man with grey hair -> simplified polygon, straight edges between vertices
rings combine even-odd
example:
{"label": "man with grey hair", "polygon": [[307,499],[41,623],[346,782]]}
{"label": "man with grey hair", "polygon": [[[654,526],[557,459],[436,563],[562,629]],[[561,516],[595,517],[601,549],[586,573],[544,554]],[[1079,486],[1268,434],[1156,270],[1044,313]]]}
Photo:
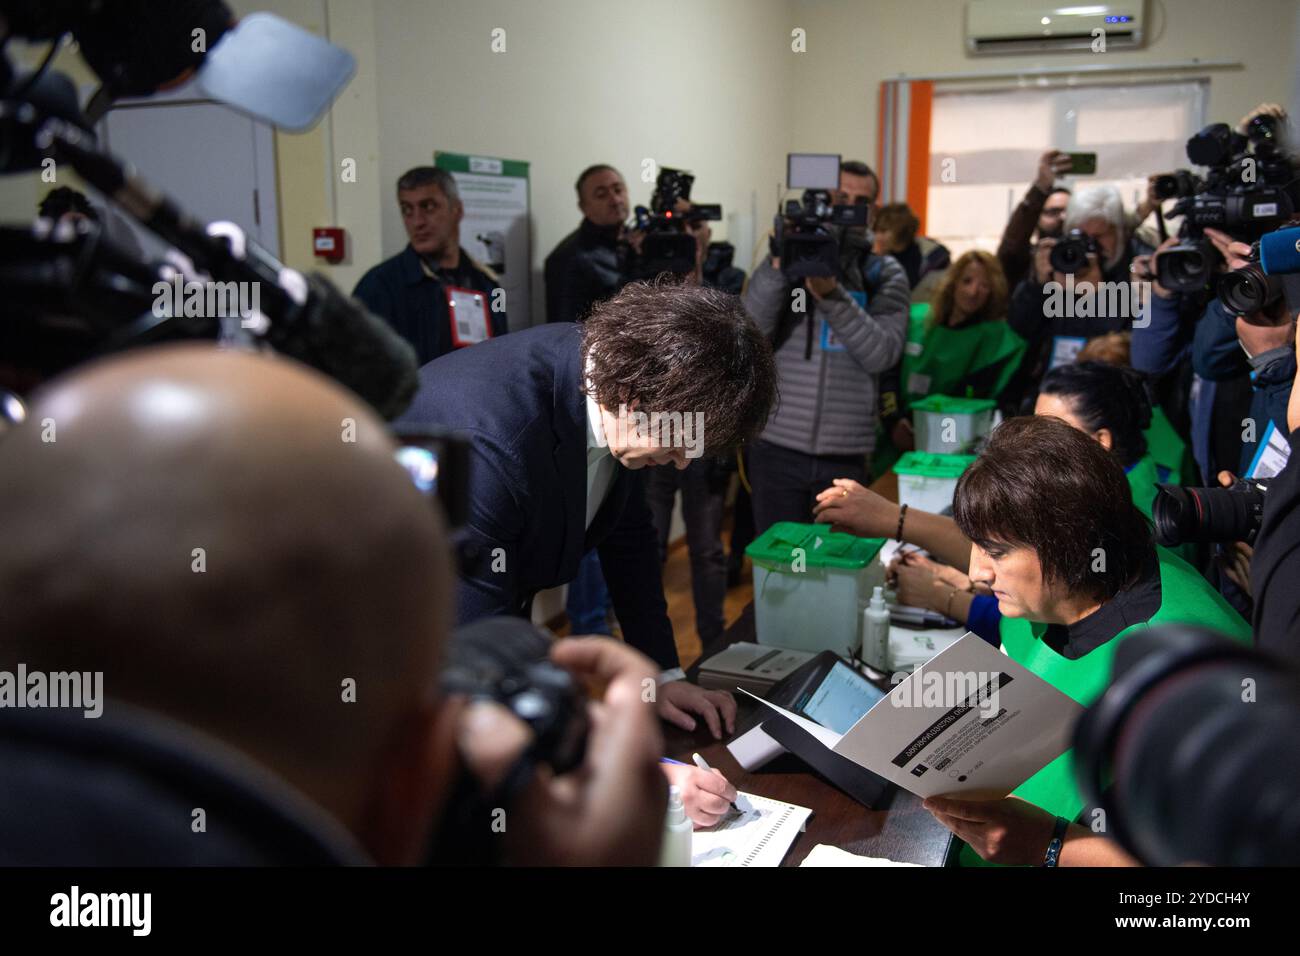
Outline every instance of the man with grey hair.
{"label": "man with grey hair", "polygon": [[449,352],[508,332],[504,293],[491,271],[474,261],[460,245],[459,232],[464,211],[455,179],[447,170],[422,165],[406,172],[397,181],[397,198],[409,243],[402,252],[367,271],[352,293],[415,347],[421,365]]}
{"label": "man with grey hair", "polygon": [[[1112,185],[1099,185],[1074,193],[1066,206],[1063,236],[1042,238],[1036,246],[1028,276],[1013,290],[1008,312],[1008,325],[1028,343],[1020,368],[1003,394],[1004,411],[1028,413],[1044,373],[1058,365],[1071,363],[1089,338],[1131,329],[1139,311],[1129,266],[1136,257],[1153,251],[1136,236],[1118,190]],[[1080,268],[1068,275],[1054,268],[1050,254],[1058,244],[1083,240],[1088,250]]]}

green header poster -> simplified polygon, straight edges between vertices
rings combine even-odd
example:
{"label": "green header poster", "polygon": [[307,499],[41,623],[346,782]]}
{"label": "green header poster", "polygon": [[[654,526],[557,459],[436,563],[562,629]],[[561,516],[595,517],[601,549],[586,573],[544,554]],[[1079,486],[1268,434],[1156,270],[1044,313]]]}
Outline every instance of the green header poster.
{"label": "green header poster", "polygon": [[460,232],[461,245],[473,258],[496,274],[499,283],[506,291],[506,311],[511,331],[526,328],[532,324],[530,290],[531,261],[528,222],[529,206],[528,162],[440,151],[434,151],[434,165],[451,173],[456,179],[464,209]]}

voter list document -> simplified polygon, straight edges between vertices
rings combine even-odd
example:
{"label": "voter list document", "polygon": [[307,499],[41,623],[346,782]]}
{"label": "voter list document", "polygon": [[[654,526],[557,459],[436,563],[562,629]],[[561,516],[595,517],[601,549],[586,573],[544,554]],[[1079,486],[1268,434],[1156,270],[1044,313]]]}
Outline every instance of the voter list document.
{"label": "voter list document", "polygon": [[916,670],[860,718],[847,732],[840,736],[796,714],[767,703],[837,753],[921,797],[958,793],[973,799],[1004,797],[1070,747],[1071,732],[1082,710],[1079,704],[975,635],[969,633]]}

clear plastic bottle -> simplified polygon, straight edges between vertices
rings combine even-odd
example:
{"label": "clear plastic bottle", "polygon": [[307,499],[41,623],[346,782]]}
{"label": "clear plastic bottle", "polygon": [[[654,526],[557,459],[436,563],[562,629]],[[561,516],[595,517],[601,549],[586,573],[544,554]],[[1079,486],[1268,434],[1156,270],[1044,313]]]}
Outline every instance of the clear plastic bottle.
{"label": "clear plastic bottle", "polygon": [[862,660],[877,670],[888,672],[890,617],[881,586],[876,586],[870,601],[863,613],[863,641],[861,654]]}
{"label": "clear plastic bottle", "polygon": [[687,867],[691,866],[693,824],[686,814],[680,788],[670,785],[669,797],[665,828],[661,849],[659,865],[663,867]]}

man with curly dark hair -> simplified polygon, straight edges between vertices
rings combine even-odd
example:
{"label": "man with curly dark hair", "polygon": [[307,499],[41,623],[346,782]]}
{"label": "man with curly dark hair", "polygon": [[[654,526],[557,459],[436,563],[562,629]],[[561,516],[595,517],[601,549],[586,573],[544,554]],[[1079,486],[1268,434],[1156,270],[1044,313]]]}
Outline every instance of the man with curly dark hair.
{"label": "man with curly dark hair", "polygon": [[662,674],[655,700],[661,717],[690,730],[699,716],[717,736],[733,728],[735,705],[729,694],[703,690],[683,680],[663,593],[656,534],[644,497],[642,468],[653,464],[684,468],[691,459],[732,449],[761,431],[776,397],[776,373],[770,346],[734,296],[692,284],[633,283],[596,307],[583,324],[559,323],[535,327],[439,358],[422,368],[420,392],[402,422],[454,428],[472,440],[471,509],[467,534],[480,556],[477,566],[462,570],[457,593],[459,622],[502,613],[528,615],[536,593],[571,581],[586,550],[597,548],[625,639],[657,662]]}

